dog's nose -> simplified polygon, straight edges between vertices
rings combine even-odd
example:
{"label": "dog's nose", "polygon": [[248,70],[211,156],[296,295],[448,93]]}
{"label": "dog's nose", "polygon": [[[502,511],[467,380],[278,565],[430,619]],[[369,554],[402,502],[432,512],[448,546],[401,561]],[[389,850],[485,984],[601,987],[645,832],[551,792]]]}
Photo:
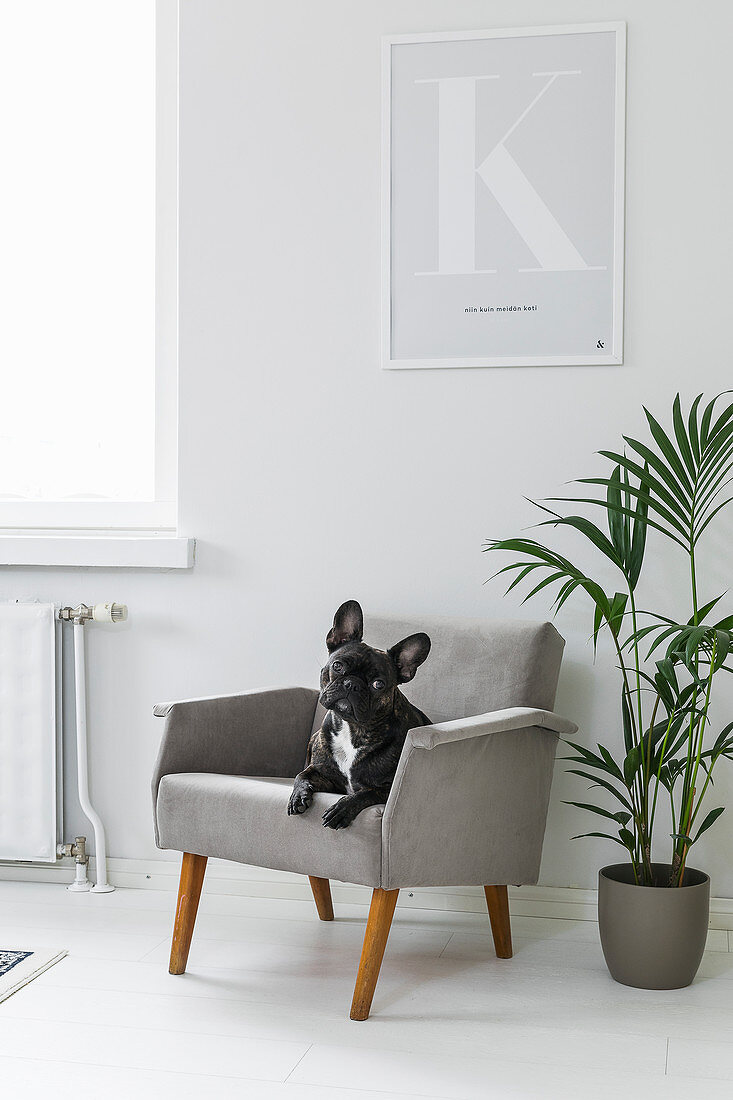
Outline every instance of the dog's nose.
{"label": "dog's nose", "polygon": [[357,683],[352,680],[347,678],[343,682],[343,686],[346,691],[353,691],[358,692],[359,688]]}

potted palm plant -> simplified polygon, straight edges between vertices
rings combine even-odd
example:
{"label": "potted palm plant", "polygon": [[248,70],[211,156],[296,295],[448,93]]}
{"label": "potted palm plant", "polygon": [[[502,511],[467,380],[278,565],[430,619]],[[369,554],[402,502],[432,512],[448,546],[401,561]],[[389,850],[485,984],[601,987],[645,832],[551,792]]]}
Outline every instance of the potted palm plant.
{"label": "potted palm plant", "polygon": [[[689,850],[725,810],[707,805],[714,768],[722,757],[733,759],[733,722],[715,729],[710,720],[714,681],[725,670],[733,638],[733,615],[720,617],[720,594],[701,603],[698,545],[705,531],[733,499],[725,492],[733,473],[733,403],[720,410],[721,394],[704,406],[700,394],[684,416],[679,395],[674,400],[669,431],[645,408],[650,437],[644,441],[625,436],[625,450],[598,452],[611,464],[607,474],[579,479],[574,484],[592,487],[578,496],[548,498],[540,507],[548,517],[537,525],[573,529],[619,574],[619,591],[611,592],[557,551],[529,537],[491,540],[484,549],[511,553],[515,559],[495,573],[513,575],[507,592],[526,581],[534,582],[525,600],[555,586],[554,606],[557,612],[576,590],[585,594],[592,607],[594,652],[601,629],[607,629],[616,653],[621,691],[618,744],[590,747],[568,741],[572,773],[588,781],[603,798],[569,803],[603,820],[603,829],[578,835],[604,837],[625,849],[625,862],[604,867],[599,874],[599,925],[606,964],[617,982],[649,988],[677,988],[692,982],[704,950],[709,914],[709,876],[689,865]],[[654,567],[654,556],[647,556],[647,532],[652,527],[686,556],[689,572],[689,616],[685,618],[637,606],[637,588],[646,566]],[[586,515],[566,515],[553,509],[560,502],[603,513],[605,530]],[[671,828],[665,828],[660,811],[666,802]]]}

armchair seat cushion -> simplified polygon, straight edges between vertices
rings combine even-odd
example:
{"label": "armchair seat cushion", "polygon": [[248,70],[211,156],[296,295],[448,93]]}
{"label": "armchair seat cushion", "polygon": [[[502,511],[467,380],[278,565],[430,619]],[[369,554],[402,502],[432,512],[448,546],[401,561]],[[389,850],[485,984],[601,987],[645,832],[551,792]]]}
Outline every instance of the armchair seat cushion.
{"label": "armchair seat cushion", "polygon": [[160,847],[312,876],[379,887],[381,874],[383,805],[370,807],[361,812],[349,828],[337,830],[323,828],[322,814],[342,796],[317,792],[307,813],[299,816],[287,816],[287,807],[294,779],[191,772],[164,775],[160,783],[157,804]]}

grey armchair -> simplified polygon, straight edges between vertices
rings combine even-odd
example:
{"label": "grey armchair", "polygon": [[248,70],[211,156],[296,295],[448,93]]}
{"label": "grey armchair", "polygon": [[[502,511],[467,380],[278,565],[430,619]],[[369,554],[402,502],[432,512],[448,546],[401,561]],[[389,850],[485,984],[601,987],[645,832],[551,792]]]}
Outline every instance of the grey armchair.
{"label": "grey armchair", "polygon": [[428,631],[432,640],[431,656],[404,693],[435,722],[409,731],[386,805],[366,808],[347,830],[323,829],[321,815],[340,796],[318,792],[307,814],[288,817],[286,810],[293,778],[303,766],[307,742],[323,718],[316,689],[292,687],[161,704],[153,712],[167,720],[152,783],[156,844],[184,852],[169,971],[180,975],[185,969],[208,856],[308,875],[321,920],[333,920],[329,879],[371,886],[373,893],[350,1018],[364,1021],[368,1016],[399,890],[410,887],[483,885],[498,957],[512,957],[507,885],[537,882],[558,735],[572,734],[578,727],[552,713],[564,642],[551,624],[511,621],[442,620],[410,622],[387,618],[366,620],[365,641],[384,648],[417,629]]}

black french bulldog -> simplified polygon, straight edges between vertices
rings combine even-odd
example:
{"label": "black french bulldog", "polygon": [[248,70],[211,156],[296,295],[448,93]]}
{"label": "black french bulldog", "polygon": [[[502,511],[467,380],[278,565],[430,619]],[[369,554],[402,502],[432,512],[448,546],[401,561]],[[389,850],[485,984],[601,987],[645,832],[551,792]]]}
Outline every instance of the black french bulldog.
{"label": "black french bulldog", "polygon": [[412,680],[418,667],[427,659],[431,643],[426,633],[414,633],[384,652],[363,643],[363,614],[359,604],[352,600],[343,604],[335,614],[333,626],[326,638],[329,658],[321,673],[320,703],[328,710],[321,727],[310,739],[306,756],[306,768],[296,777],[288,808],[288,815],[302,814],[308,809],[317,790],[345,795],[323,814],[323,826],[336,829],[348,827],[365,807],[386,802],[408,729],[431,723],[426,715],[411,704],[399,690],[398,685]]}

